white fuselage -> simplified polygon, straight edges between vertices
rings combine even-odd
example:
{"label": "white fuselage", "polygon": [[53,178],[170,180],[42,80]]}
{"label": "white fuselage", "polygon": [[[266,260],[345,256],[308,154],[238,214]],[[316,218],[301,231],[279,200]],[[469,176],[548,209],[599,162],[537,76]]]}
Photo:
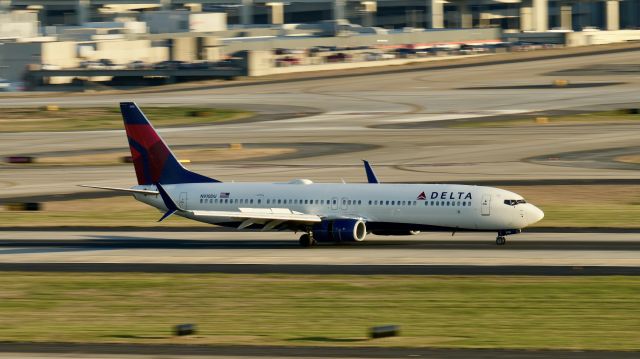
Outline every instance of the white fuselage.
{"label": "white fuselage", "polygon": [[[301,213],[317,215],[324,219],[349,218],[359,218],[370,224],[403,225],[420,230],[438,229],[492,231],[520,229],[539,221],[543,216],[543,212],[532,204],[526,203],[520,195],[504,190],[490,187],[447,184],[359,184],[313,183],[307,180],[298,180],[287,183],[199,183],[167,185],[163,186],[180,207],[187,210],[218,211],[238,211],[245,208],[258,209],[287,209]],[[167,209],[159,195],[134,194],[135,198],[161,210]],[[199,217],[193,214],[182,214],[186,217],[207,223],[233,225],[233,219],[222,217]],[[136,186],[137,189],[154,189],[156,186]]]}

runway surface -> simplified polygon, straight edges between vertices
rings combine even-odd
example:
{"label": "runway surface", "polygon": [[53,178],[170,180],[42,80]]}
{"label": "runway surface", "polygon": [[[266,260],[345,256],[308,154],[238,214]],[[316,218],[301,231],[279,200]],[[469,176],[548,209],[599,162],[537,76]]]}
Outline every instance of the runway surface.
{"label": "runway surface", "polygon": [[[162,134],[171,146],[224,146],[230,143],[258,144],[263,146],[293,143],[352,143],[360,147],[344,152],[319,151],[318,146],[301,149],[295,156],[257,160],[226,161],[222,158],[188,165],[191,169],[225,181],[281,181],[293,178],[309,178],[321,182],[362,182],[364,177],[359,160],[365,158],[373,162],[381,179],[388,182],[410,182],[528,180],[640,179],[640,171],[623,168],[597,168],[584,161],[565,166],[525,160],[559,153],[593,151],[637,145],[639,125],[530,126],[525,128],[472,128],[426,127],[421,124],[460,119],[477,119],[520,115],[534,111],[551,112],[565,109],[587,111],[638,107],[637,89],[640,85],[638,72],[619,72],[606,70],[618,67],[635,69],[640,63],[640,51],[461,68],[374,74],[364,76],[262,84],[249,84],[241,87],[159,91],[151,93],[78,95],[72,94],[25,98],[0,97],[0,107],[35,106],[52,103],[62,106],[117,106],[117,102],[134,100],[142,106],[155,105],[199,105],[250,109],[266,116],[267,122],[253,121],[203,126],[162,129]],[[0,173],[0,198],[78,192],[77,183],[130,187],[135,179],[131,165],[99,166],[5,166]],[[0,133],[0,156],[41,153],[128,149],[122,130],[51,133]],[[559,77],[558,72],[575,86],[566,88],[549,88],[549,84]],[[298,117],[301,112],[316,115]],[[599,71],[576,71],[585,68]]]}
{"label": "runway surface", "polygon": [[361,243],[336,245],[324,244],[309,249],[298,247],[295,237],[291,233],[204,232],[44,232],[0,231],[0,270],[22,270],[192,272],[262,273],[269,272],[294,273],[393,274],[527,274],[535,275],[636,274],[640,271],[640,239],[636,233],[526,233],[509,237],[507,246],[495,246],[492,233],[460,233],[453,237],[446,233],[421,234],[403,239],[371,236]]}

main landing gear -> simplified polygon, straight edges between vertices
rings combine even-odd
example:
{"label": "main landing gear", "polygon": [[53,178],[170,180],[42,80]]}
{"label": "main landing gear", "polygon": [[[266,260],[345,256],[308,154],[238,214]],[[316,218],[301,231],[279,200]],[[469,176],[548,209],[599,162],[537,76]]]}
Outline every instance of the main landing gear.
{"label": "main landing gear", "polygon": [[300,246],[303,247],[307,248],[312,246],[316,244],[317,243],[311,234],[307,233],[300,235],[299,242]]}
{"label": "main landing gear", "polygon": [[498,235],[496,239],[496,245],[500,245],[499,246],[507,244],[506,243],[506,237],[501,235]]}

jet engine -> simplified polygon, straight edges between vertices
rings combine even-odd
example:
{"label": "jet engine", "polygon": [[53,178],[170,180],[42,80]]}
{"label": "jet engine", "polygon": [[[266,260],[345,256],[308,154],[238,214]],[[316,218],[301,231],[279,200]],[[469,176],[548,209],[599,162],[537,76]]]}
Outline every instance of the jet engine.
{"label": "jet engine", "polygon": [[335,219],[321,222],[313,227],[312,231],[314,239],[319,242],[359,242],[365,239],[367,232],[366,225],[364,221],[360,219]]}

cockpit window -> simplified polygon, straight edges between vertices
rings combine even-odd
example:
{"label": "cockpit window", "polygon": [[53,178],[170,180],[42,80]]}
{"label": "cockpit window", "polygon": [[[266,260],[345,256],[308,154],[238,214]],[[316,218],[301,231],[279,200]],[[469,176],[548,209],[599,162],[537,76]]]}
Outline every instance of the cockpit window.
{"label": "cockpit window", "polygon": [[523,199],[518,199],[520,200],[504,200],[504,203],[508,205],[514,206],[518,204],[523,204],[527,202]]}

